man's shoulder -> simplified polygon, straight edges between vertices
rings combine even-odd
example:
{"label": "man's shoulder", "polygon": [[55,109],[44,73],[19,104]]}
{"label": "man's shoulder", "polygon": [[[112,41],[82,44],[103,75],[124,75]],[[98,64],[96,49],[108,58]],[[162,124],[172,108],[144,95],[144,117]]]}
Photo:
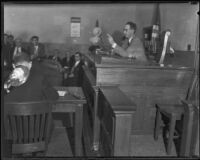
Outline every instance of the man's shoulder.
{"label": "man's shoulder", "polygon": [[139,37],[135,36],[132,41],[133,42],[137,42],[142,43],[141,39]]}

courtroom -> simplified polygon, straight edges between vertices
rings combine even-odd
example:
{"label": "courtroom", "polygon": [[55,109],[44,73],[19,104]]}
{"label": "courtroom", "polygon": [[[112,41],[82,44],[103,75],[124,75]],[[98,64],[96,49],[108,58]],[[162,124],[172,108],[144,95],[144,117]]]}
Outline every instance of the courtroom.
{"label": "courtroom", "polygon": [[1,35],[1,144],[1,159],[9,160],[26,159],[64,159],[68,158],[99,159],[112,158],[110,159],[161,158],[175,158],[180,159],[187,158],[200,159],[199,148],[199,2],[188,1],[174,3],[170,2],[136,2],[132,1],[108,2],[74,2],[70,1],[56,2],[39,2],[18,2],[6,1],[1,3],[2,13],[1,20],[2,24]]}

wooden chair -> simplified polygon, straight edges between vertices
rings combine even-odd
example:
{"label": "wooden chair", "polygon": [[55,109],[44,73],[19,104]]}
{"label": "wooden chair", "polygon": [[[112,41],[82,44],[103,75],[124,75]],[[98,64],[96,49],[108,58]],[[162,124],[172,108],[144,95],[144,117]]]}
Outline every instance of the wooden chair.
{"label": "wooden chair", "polygon": [[171,153],[171,151],[173,140],[173,139],[178,138],[178,136],[173,134],[175,134],[175,129],[176,121],[181,119],[182,114],[183,116],[184,110],[183,106],[179,105],[180,104],[175,105],[157,104],[156,105],[157,110],[156,117],[155,127],[154,134],[154,139],[157,140],[161,125],[161,115],[163,115],[169,119],[169,136],[165,138],[167,138],[167,148],[166,150],[168,155],[172,154]]}
{"label": "wooden chair", "polygon": [[52,108],[50,104],[46,102],[24,102],[22,103],[6,103],[4,106],[4,125],[6,138],[7,140],[11,140],[12,146],[12,155],[17,154],[21,154],[32,153],[36,152],[43,151],[45,152],[47,148],[47,144],[50,138],[50,134],[52,118]]}
{"label": "wooden chair", "polygon": [[[181,100],[182,104],[173,105],[164,105],[158,104],[156,105],[157,109],[156,120],[156,124],[154,134],[154,139],[157,140],[160,127],[161,119],[161,114],[169,118],[169,134],[167,142],[167,154],[171,154],[173,139],[181,137],[181,142],[180,151],[179,155],[183,157],[185,156],[189,156],[192,154],[190,150],[191,150],[192,143],[197,143],[192,141],[192,133],[194,129],[196,132],[195,128],[198,128],[192,126],[198,126],[196,125],[197,121],[197,117],[196,120],[194,116],[195,114],[195,109],[194,105],[190,102],[189,101]],[[177,126],[177,128],[181,134],[182,135],[175,135],[173,134],[177,133],[175,129],[176,121],[178,120],[182,120],[183,125],[179,126]],[[183,120],[182,118],[183,115]]]}

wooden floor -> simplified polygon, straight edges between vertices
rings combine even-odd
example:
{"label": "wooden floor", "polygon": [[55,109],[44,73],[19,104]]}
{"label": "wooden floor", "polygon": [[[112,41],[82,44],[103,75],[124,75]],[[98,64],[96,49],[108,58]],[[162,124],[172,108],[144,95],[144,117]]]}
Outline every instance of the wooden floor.
{"label": "wooden floor", "polygon": [[55,126],[50,142],[48,145],[48,149],[46,155],[46,157],[73,157],[73,155],[69,139],[66,129],[66,128],[61,125],[58,126],[58,122]]}
{"label": "wooden floor", "polygon": [[[47,153],[46,153],[45,157],[59,158],[70,157],[74,157],[74,144],[73,139],[74,141],[73,129],[70,127],[65,128],[62,121],[59,120],[57,121],[58,120],[54,121],[55,127],[54,131],[49,144],[48,147]],[[153,135],[132,135],[131,139],[130,148],[130,156],[133,157],[168,157],[166,153],[164,144],[162,136],[160,134],[158,141],[153,140]],[[84,110],[84,121],[83,125],[84,130],[83,131],[83,157],[101,157],[103,156],[101,151],[97,152],[93,151],[92,146],[92,130],[91,126],[89,122],[89,118],[86,110]],[[170,156],[176,157],[177,156],[174,144],[172,148],[172,153]]]}
{"label": "wooden floor", "polygon": [[162,136],[160,135],[157,141],[155,141],[152,135],[132,135],[131,139],[131,143],[130,152],[131,156],[142,157],[144,156],[149,157],[154,157],[175,156],[175,157],[177,156],[175,148],[175,146],[173,143],[172,149],[172,153],[171,155],[167,155],[165,149],[164,142]]}

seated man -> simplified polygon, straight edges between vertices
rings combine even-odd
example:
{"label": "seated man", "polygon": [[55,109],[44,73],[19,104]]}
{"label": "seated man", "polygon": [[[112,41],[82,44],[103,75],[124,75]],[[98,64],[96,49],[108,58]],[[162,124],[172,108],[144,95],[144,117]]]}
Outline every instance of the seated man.
{"label": "seated man", "polygon": [[56,65],[56,66],[61,73],[63,69],[62,68],[62,64],[61,66],[62,62],[62,61],[60,57],[59,58],[60,51],[58,49],[54,49],[53,54],[54,55],[51,55],[47,58],[53,61],[52,62]]}
{"label": "seated man", "polygon": [[70,52],[68,52],[64,55],[66,56],[62,59],[62,64],[61,62],[62,66],[62,67],[71,68],[74,64],[75,58],[74,60],[74,55],[72,55],[72,57]]}
{"label": "seated man", "polygon": [[117,45],[110,34],[106,34],[108,35],[108,40],[111,45],[112,45],[113,51],[113,52],[118,54],[123,57],[127,57],[135,59],[138,61],[142,62],[146,62],[147,60],[146,55],[145,57],[145,52],[143,44],[140,40],[140,39],[136,37],[135,33],[137,28],[135,23],[131,22],[127,22],[124,28],[125,41],[124,39],[122,46]]}
{"label": "seated man", "polygon": [[74,56],[75,57],[75,61],[73,66],[70,70],[70,71],[66,80],[64,80],[64,85],[69,86],[80,86],[78,87],[82,86],[83,76],[83,69],[82,67],[84,64],[82,60],[82,57],[80,52],[76,52]]}
{"label": "seated man", "polygon": [[23,52],[22,52],[20,56],[15,57],[14,62],[14,69],[13,71],[9,77],[9,79],[5,82],[4,87],[8,92],[4,97],[4,101],[7,102],[15,102],[36,101],[41,101],[43,100],[54,101],[58,98],[58,94],[54,88],[49,84],[48,79],[47,80],[42,71],[41,73],[37,65],[35,68],[34,63],[33,64],[30,60],[30,59],[29,55]]}

